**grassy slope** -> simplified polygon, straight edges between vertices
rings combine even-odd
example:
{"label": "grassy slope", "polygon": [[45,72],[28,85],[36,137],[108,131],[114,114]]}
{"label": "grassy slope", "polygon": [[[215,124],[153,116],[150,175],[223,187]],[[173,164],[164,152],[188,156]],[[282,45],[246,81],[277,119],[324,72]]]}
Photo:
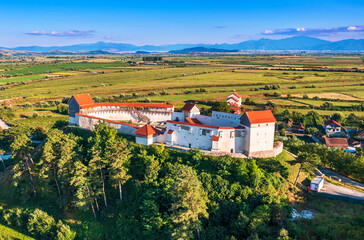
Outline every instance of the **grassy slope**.
{"label": "grassy slope", "polygon": [[35,240],[35,239],[19,232],[3,225],[1,223],[0,226],[0,238],[2,239],[13,240]]}

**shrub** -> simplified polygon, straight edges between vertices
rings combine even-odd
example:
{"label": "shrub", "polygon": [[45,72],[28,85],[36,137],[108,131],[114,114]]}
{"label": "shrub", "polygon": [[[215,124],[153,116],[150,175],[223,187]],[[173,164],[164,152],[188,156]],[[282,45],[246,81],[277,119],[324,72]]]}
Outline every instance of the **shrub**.
{"label": "shrub", "polygon": [[309,127],[305,129],[305,133],[310,134],[311,134],[315,132],[320,131],[315,127]]}
{"label": "shrub", "polygon": [[145,98],[145,102],[150,103],[151,101],[151,99],[149,98]]}
{"label": "shrub", "polygon": [[65,114],[65,115],[69,114],[69,106],[66,104],[62,103],[57,106],[57,111],[61,114]]}
{"label": "shrub", "polygon": [[60,220],[57,224],[57,240],[71,240],[75,239],[76,235],[76,232],[72,231],[69,226],[65,224],[61,221]]}
{"label": "shrub", "polygon": [[39,117],[39,113],[38,112],[34,112],[31,117],[34,118],[38,118]]}
{"label": "shrub", "polygon": [[72,96],[66,96],[62,98],[62,103],[65,103],[66,104],[70,101],[71,97]]}
{"label": "shrub", "polygon": [[38,239],[53,239],[56,228],[56,223],[53,217],[50,216],[45,212],[39,209],[35,209],[33,213],[30,214],[27,226],[28,231],[34,236]]}
{"label": "shrub", "polygon": [[308,95],[304,94],[306,95],[303,95],[303,99],[308,99],[309,98]]}

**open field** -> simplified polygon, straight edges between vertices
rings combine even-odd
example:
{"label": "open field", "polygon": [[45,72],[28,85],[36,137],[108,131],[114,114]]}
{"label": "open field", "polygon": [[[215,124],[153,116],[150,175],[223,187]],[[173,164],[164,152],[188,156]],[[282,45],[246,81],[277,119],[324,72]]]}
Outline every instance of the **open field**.
{"label": "open field", "polygon": [[[352,68],[362,69],[364,65],[359,56],[270,56],[233,55],[229,56],[163,56],[167,63],[158,65],[142,65],[141,57],[129,56],[119,56],[77,59],[61,58],[51,62],[45,57],[30,62],[26,61],[18,61],[0,62],[1,75],[14,75],[19,74],[24,76],[9,78],[0,78],[0,84],[25,81],[25,84],[4,85],[4,89],[0,93],[0,100],[7,99],[6,104],[10,103],[14,105],[44,101],[60,100],[65,96],[80,93],[89,93],[94,97],[115,97],[122,93],[128,96],[137,93],[130,101],[144,101],[147,97],[153,102],[166,102],[181,106],[185,100],[194,100],[203,103],[209,101],[222,101],[231,91],[238,91],[244,99],[249,98],[259,105],[264,105],[269,101],[277,105],[281,111],[286,108],[306,113],[310,107],[318,108],[329,99],[335,107],[348,108],[360,104],[364,99],[364,74]],[[330,114],[338,110],[320,110],[324,114]],[[260,107],[254,106],[246,106],[250,109]],[[358,111],[354,113],[363,116],[362,112]],[[309,99],[302,99],[303,95],[307,95]],[[48,76],[58,76],[54,78],[44,78]],[[272,97],[278,93],[281,97]],[[288,93],[294,98],[287,98]],[[38,81],[28,81],[34,79]],[[321,99],[311,99],[317,97]]]}

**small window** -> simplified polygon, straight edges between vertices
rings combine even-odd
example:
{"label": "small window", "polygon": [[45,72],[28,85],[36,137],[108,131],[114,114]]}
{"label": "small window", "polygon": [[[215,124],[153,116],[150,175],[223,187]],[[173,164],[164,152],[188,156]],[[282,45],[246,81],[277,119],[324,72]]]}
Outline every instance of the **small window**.
{"label": "small window", "polygon": [[241,137],[241,131],[236,131],[235,134],[236,137]]}

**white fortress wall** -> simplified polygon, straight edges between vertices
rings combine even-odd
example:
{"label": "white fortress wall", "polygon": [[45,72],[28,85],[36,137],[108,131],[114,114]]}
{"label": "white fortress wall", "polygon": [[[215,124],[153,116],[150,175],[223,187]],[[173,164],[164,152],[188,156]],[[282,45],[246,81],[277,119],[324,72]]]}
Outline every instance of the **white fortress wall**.
{"label": "white fortress wall", "polygon": [[131,120],[134,122],[138,121],[139,117],[138,118],[138,113],[143,115],[149,118],[153,122],[158,121],[162,121],[171,120],[173,112],[169,110],[138,110],[130,108],[122,108],[111,106],[107,106],[105,107],[97,107],[90,109],[82,110],[81,113],[86,115],[112,120]]}
{"label": "white fortress wall", "polygon": [[235,129],[222,129],[220,128],[218,129],[219,133],[217,136],[219,136],[218,147],[219,151],[228,152],[235,152]]}
{"label": "white fortress wall", "polygon": [[236,129],[235,132],[235,152],[238,153],[243,153],[244,151],[244,147],[246,140],[246,129]]}
{"label": "white fortress wall", "polygon": [[[197,126],[180,124],[174,124],[167,121],[167,134],[167,143],[171,142],[171,145],[179,145],[184,147],[199,148],[205,150],[210,150],[212,146],[212,135],[217,135],[217,129],[209,129],[211,128]],[[174,130],[173,134],[168,134],[168,130]]]}
{"label": "white fortress wall", "polygon": [[184,121],[185,118],[184,113],[185,112],[174,112],[171,119],[173,121]]}
{"label": "white fortress wall", "polygon": [[263,123],[259,124],[252,124],[250,128],[250,134],[249,132],[250,137],[251,138],[247,139],[249,145],[248,147],[248,151],[249,153],[261,151],[272,150],[273,148],[274,141],[275,127],[275,123]]}
{"label": "white fortress wall", "polygon": [[243,115],[237,114],[229,113],[214,111],[212,111],[212,121],[213,125],[218,126],[228,126],[235,127],[240,125],[240,120],[242,116]]}
{"label": "white fortress wall", "polygon": [[[78,119],[79,119],[78,123],[79,127],[86,129],[93,130],[94,130],[94,126],[103,121],[103,119],[99,119],[99,118],[81,115],[78,115]],[[138,128],[135,126],[133,126],[129,124],[124,123],[120,123],[112,122],[106,120],[106,123],[110,126],[114,127],[117,131],[119,133],[121,133],[135,136],[135,134],[133,132]]]}
{"label": "white fortress wall", "polygon": [[203,115],[198,115],[197,114],[196,119],[199,121],[203,124],[206,125],[215,126],[213,122],[213,121],[212,117]]}

